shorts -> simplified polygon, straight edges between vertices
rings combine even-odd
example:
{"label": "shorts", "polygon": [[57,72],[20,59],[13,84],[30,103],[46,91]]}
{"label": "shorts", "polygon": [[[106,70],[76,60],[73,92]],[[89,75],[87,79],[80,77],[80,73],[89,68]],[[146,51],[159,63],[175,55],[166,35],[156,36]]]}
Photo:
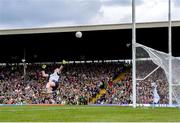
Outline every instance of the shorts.
{"label": "shorts", "polygon": [[52,91],[54,91],[59,87],[59,83],[57,82],[53,82],[56,84],[54,85],[56,86],[52,87]]}

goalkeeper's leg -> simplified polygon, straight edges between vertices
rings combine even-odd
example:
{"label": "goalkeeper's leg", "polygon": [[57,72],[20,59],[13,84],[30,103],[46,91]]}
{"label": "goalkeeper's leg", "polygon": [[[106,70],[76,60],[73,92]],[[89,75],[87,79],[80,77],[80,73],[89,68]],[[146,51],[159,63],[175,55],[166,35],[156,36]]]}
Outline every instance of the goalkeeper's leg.
{"label": "goalkeeper's leg", "polygon": [[52,93],[53,92],[53,88],[55,85],[55,83],[50,81],[49,81],[46,86],[47,92],[48,93]]}

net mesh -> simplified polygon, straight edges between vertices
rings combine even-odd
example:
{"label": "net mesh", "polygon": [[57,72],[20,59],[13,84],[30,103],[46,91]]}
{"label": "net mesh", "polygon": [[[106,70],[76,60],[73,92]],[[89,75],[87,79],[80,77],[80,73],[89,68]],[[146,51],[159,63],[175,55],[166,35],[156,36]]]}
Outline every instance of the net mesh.
{"label": "net mesh", "polygon": [[[163,104],[168,104],[169,97],[168,96],[169,91],[168,81],[170,73],[169,72],[169,56],[168,54],[137,43],[136,46],[136,67],[137,87],[137,103],[150,103],[154,102],[154,96],[155,89],[160,98],[158,102],[158,103]],[[180,59],[173,57],[172,58],[172,89],[173,103],[176,104],[180,104]],[[154,83],[156,87],[153,85]]]}

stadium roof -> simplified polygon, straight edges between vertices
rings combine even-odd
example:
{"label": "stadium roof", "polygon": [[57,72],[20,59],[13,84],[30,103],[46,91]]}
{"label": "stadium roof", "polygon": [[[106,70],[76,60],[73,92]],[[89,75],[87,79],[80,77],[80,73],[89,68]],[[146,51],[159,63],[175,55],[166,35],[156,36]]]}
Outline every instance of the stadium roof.
{"label": "stadium roof", "polygon": [[[1,42],[0,55],[0,62],[21,62],[21,60],[24,56],[24,52],[26,54],[26,58],[28,62],[60,61],[61,59],[74,60],[94,60],[101,59],[99,60],[108,59],[131,59],[131,46],[127,48],[127,44],[130,44],[132,40],[132,24],[122,24],[100,25],[82,26],[64,27],[42,28],[22,29],[18,29],[0,30],[0,38]],[[137,42],[161,51],[168,52],[168,22],[153,22],[149,23],[137,23]],[[177,44],[180,39],[180,21],[175,21],[171,24],[173,25],[172,31],[173,45],[173,56],[180,56],[180,49]],[[83,34],[82,38],[79,39],[75,37],[75,31],[82,31]]]}
{"label": "stadium roof", "polygon": [[[83,31],[90,31],[111,30],[128,29],[132,29],[132,24],[130,23],[126,23],[122,24],[114,24],[98,25],[91,25],[77,26],[61,27],[56,27],[40,28],[18,29],[14,29],[0,30],[0,35],[18,34],[28,34],[45,33],[49,33],[66,32]],[[163,21],[161,22],[157,22],[141,23],[137,23],[137,28],[153,28],[164,27],[168,27],[168,23],[167,21]],[[175,26],[180,26],[180,21],[173,21],[172,24],[172,26],[177,27]]]}

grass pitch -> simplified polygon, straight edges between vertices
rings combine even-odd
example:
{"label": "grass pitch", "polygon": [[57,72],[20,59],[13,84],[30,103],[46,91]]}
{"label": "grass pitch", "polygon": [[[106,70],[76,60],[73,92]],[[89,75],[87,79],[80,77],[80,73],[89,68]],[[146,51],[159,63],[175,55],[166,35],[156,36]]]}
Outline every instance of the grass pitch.
{"label": "grass pitch", "polygon": [[77,122],[99,122],[97,121],[106,122],[110,122],[108,121],[115,122],[132,122],[130,121],[139,122],[149,122],[154,121],[159,122],[163,121],[164,122],[180,122],[180,109],[176,108],[155,108],[155,109],[148,107],[150,108],[137,108],[135,109],[131,107],[105,106],[3,106],[5,107],[0,107],[0,122],[4,122],[2,121],[9,122],[49,122],[67,122],[65,121],[70,122],[72,121]]}

